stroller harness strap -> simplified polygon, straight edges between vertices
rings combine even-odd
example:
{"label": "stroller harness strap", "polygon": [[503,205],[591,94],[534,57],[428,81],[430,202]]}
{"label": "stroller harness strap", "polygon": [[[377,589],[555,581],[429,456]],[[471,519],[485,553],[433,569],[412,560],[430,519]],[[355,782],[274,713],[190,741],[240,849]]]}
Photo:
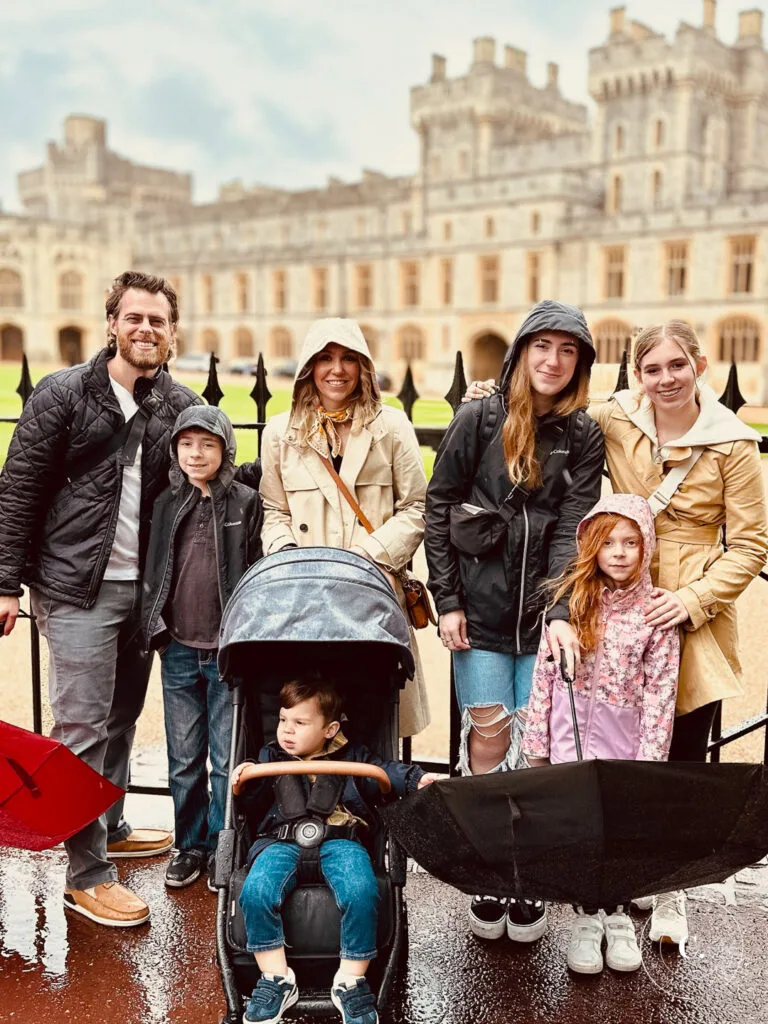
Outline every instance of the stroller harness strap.
{"label": "stroller harness strap", "polygon": [[283,775],[278,777],[274,785],[275,798],[281,818],[290,822],[312,815],[325,819],[337,808],[346,782],[343,776],[329,775],[320,775],[308,786],[305,776]]}

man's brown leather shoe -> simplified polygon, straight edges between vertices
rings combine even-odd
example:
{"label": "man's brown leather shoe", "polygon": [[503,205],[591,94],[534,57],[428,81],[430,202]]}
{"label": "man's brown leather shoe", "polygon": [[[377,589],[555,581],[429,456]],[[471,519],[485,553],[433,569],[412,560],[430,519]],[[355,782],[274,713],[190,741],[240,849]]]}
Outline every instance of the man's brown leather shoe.
{"label": "man's brown leather shoe", "polygon": [[149,922],[150,911],[147,905],[128,888],[115,881],[110,881],[85,890],[75,890],[65,889],[64,900],[65,907],[80,914],[97,923],[112,927],[133,927]]}
{"label": "man's brown leather shoe", "polygon": [[173,845],[173,839],[171,833],[165,830],[157,829],[135,829],[125,839],[108,844],[107,849],[107,858],[112,859],[146,857],[155,856],[169,852]]}

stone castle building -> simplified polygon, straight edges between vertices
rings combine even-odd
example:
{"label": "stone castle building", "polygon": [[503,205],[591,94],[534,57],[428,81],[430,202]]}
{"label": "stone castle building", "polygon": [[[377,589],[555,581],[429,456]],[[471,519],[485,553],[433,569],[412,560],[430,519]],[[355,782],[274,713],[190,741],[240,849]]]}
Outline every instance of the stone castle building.
{"label": "stone castle building", "polygon": [[212,203],[192,204],[190,176],[134,164],[108,150],[104,121],[76,115],[66,119],[63,146],[50,142],[44,166],[18,176],[23,216],[0,215],[0,336],[2,358],[16,358],[22,346],[35,358],[75,360],[94,352],[104,337],[103,298],[112,276],[130,265],[169,276],[179,293],[182,313],[181,348],[216,352],[224,363],[262,351],[269,367],[296,357],[308,324],[320,315],[351,315],[360,321],[379,367],[400,378],[408,361],[422,390],[445,391],[457,348],[463,351],[472,376],[494,373],[528,307],[544,296],[579,304],[587,315],[598,349],[594,391],[611,391],[622,352],[636,327],[675,317],[692,323],[703,342],[715,388],[723,384],[731,359],[739,364],[741,388],[752,402],[768,402],[768,64],[760,9],[740,13],[736,42],[721,41],[715,33],[715,0],[703,0],[701,25],[680,24],[673,42],[628,16],[622,6],[610,11],[608,37],[588,53],[592,114],[560,93],[557,64],[550,64],[543,89],[528,80],[526,52],[485,37],[474,40],[472,64],[464,74],[450,76],[444,57],[433,55],[431,80],[411,89],[411,123],[420,140],[420,164],[413,175],[396,178],[366,169],[353,184],[330,178],[325,188],[296,191],[229,183]]}

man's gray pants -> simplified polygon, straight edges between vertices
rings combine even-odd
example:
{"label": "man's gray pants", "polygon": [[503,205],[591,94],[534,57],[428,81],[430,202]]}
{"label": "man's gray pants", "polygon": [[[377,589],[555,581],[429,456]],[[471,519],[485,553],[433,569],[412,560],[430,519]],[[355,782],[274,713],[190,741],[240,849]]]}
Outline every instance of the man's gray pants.
{"label": "man's gray pants", "polygon": [[[137,719],[144,705],[152,657],[144,652],[138,613],[141,588],[140,581],[104,581],[94,607],[86,610],[34,591],[30,593],[31,605],[39,630],[47,639],[49,651],[49,693],[54,722],[51,737],[60,741],[103,776],[124,790],[128,786],[131,751]],[[65,842],[68,861],[66,888],[81,890],[118,878],[115,865],[106,858],[107,843],[125,839],[132,830],[123,817],[122,797],[104,814]]]}

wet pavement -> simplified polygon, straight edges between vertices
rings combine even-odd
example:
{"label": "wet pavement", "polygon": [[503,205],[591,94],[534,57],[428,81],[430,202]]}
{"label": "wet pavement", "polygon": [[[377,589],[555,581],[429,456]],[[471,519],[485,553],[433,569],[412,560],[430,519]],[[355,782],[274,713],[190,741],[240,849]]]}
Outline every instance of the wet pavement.
{"label": "wet pavement", "polygon": [[[410,872],[407,888],[410,948],[407,973],[395,988],[390,1024],[580,1024],[595,1021],[605,1024],[768,1024],[768,865],[746,869],[726,885],[693,891],[688,905],[692,938],[685,958],[660,952],[643,937],[643,967],[635,974],[620,976],[607,969],[597,977],[573,977],[564,964],[571,910],[561,907],[550,908],[550,927],[543,940],[526,948],[508,942],[480,943],[466,929],[467,897],[420,872]],[[119,861],[120,877],[152,906],[152,925],[128,930],[107,929],[63,911],[64,854],[60,849],[35,855],[3,849],[0,853],[0,1021],[147,1024],[217,1024],[225,1007],[215,962],[214,919],[216,900],[202,881],[183,891],[168,891],[162,882],[166,858]],[[129,811],[136,824],[167,824],[171,802],[163,798],[131,798]],[[650,915],[636,914],[638,935],[647,930]]]}

